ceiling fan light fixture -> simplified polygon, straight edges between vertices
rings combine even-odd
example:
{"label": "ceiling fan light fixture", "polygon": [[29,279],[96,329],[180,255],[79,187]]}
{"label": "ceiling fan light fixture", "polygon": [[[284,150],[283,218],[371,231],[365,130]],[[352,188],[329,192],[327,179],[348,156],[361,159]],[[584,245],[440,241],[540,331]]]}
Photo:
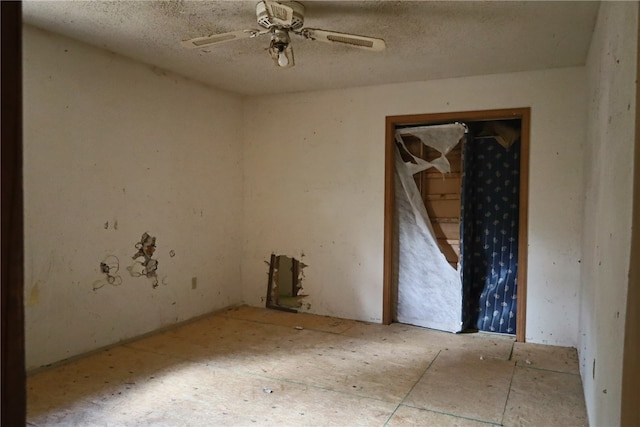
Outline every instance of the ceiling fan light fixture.
{"label": "ceiling fan light fixture", "polygon": [[294,65],[293,51],[290,45],[286,45],[280,44],[276,45],[272,43],[272,45],[269,49],[269,53],[271,57],[274,61],[277,66],[281,68],[288,68]]}
{"label": "ceiling fan light fixture", "polygon": [[287,30],[274,28],[272,31],[271,41],[269,49],[269,54],[276,64],[278,66],[282,68],[287,68],[294,65],[293,55],[293,51],[290,45],[290,38]]}
{"label": "ceiling fan light fixture", "polygon": [[286,51],[280,51],[278,55],[278,65],[281,67],[286,67],[288,66],[290,61],[286,54]]}

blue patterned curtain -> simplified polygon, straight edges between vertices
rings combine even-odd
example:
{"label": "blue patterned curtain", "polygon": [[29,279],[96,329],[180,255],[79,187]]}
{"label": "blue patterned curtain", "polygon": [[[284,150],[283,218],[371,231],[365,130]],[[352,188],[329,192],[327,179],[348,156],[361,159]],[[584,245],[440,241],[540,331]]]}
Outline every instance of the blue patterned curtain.
{"label": "blue patterned curtain", "polygon": [[516,301],[518,245],[520,140],[507,148],[492,137],[474,138],[470,136],[464,150],[464,169],[462,195],[462,222],[461,226],[463,301],[463,330],[476,330],[512,334],[516,332]]}

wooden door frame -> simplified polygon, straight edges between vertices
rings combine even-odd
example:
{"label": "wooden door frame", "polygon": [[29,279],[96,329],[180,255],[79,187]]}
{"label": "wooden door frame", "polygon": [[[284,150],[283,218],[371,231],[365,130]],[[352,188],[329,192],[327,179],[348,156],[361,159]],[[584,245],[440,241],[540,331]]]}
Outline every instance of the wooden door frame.
{"label": "wooden door frame", "polygon": [[[640,419],[640,407],[637,400],[640,393],[640,266],[637,262],[640,252],[640,86],[637,82],[640,77],[640,54],[636,53],[636,89],[634,163],[634,175],[632,193],[633,198],[629,277],[626,306],[625,332],[622,369],[621,426],[626,427],[637,426]],[[640,50],[640,25],[637,27],[637,45]],[[639,3],[637,15],[640,19],[640,5]]]}
{"label": "wooden door frame", "polygon": [[383,324],[390,324],[392,320],[392,305],[394,236],[393,232],[395,204],[394,180],[395,166],[395,130],[397,126],[412,125],[439,124],[445,122],[464,122],[515,119],[521,119],[519,227],[517,291],[516,341],[524,343],[526,334],[526,309],[528,229],[529,153],[530,125],[530,107],[518,108],[425,114],[390,116],[386,116],[385,157],[385,201],[384,224],[384,255],[383,278]]}
{"label": "wooden door frame", "polygon": [[1,30],[1,100],[2,104],[1,119],[1,199],[2,203],[1,222],[1,300],[0,315],[1,327],[0,356],[1,362],[0,425],[23,426],[26,422],[26,386],[23,294],[24,262],[22,167],[22,52],[21,33],[22,23],[20,2],[0,2]]}

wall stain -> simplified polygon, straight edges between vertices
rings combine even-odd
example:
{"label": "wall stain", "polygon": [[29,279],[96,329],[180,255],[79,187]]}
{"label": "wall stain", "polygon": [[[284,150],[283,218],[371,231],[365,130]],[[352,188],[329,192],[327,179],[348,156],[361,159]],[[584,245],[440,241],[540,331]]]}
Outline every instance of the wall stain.
{"label": "wall stain", "polygon": [[[117,230],[118,228],[118,221],[116,220],[115,219],[111,226],[112,229]],[[109,229],[109,221],[106,221],[104,224],[104,229]]]}
{"label": "wall stain", "polygon": [[29,292],[29,297],[26,302],[26,306],[33,306],[38,304],[39,302],[40,291],[39,288],[40,282],[36,282],[34,286],[31,289],[30,294]]}

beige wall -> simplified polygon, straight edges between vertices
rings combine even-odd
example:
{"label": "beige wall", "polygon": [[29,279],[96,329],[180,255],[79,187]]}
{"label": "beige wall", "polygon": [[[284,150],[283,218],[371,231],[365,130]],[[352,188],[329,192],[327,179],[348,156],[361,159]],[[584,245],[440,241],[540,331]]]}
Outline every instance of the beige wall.
{"label": "beige wall", "polygon": [[629,268],[630,241],[632,217],[633,158],[635,123],[635,92],[638,15],[638,5],[634,2],[602,2],[587,62],[589,101],[584,180],[586,185],[583,236],[583,258],[581,274],[583,285],[580,312],[579,350],[585,395],[591,425],[619,425],[625,315]]}
{"label": "beige wall", "polygon": [[[239,301],[263,306],[266,293],[266,262],[272,252],[296,257],[308,265],[303,283],[310,312],[377,322],[381,320],[385,116],[518,107],[532,107],[527,341],[577,346],[583,172],[582,165],[586,118],[586,73],[583,67],[243,99],[72,41],[27,27],[25,31],[25,136],[27,279],[26,287],[28,364],[35,367],[162,327]],[[132,278],[127,270],[142,232],[156,235],[159,285],[155,290],[147,277]],[[123,285],[92,288],[106,278],[98,266],[109,254],[118,256]],[[197,277],[198,288],[192,290],[192,277]]]}
{"label": "beige wall", "polygon": [[382,300],[385,116],[520,107],[531,107],[531,148],[527,341],[575,346],[577,342],[582,200],[582,167],[586,117],[585,68],[576,68],[496,75],[372,87],[253,98],[245,106],[244,156],[245,172],[245,241],[242,271],[245,303],[260,305],[265,294],[267,267],[264,263],[272,252],[298,257],[303,253],[306,265],[304,286],[311,312],[377,322],[381,321]]}
{"label": "beige wall", "polygon": [[[242,191],[241,154],[241,99],[101,50],[29,27],[24,27],[24,150],[26,278],[25,283],[27,369],[31,369],[163,327],[240,301],[239,273]],[[148,277],[132,277],[129,272],[136,245],[145,231],[156,237],[159,286],[154,289]],[[106,275],[100,272],[100,262],[118,257],[121,286],[106,284]],[[192,278],[196,278],[196,289],[192,289]]]}

